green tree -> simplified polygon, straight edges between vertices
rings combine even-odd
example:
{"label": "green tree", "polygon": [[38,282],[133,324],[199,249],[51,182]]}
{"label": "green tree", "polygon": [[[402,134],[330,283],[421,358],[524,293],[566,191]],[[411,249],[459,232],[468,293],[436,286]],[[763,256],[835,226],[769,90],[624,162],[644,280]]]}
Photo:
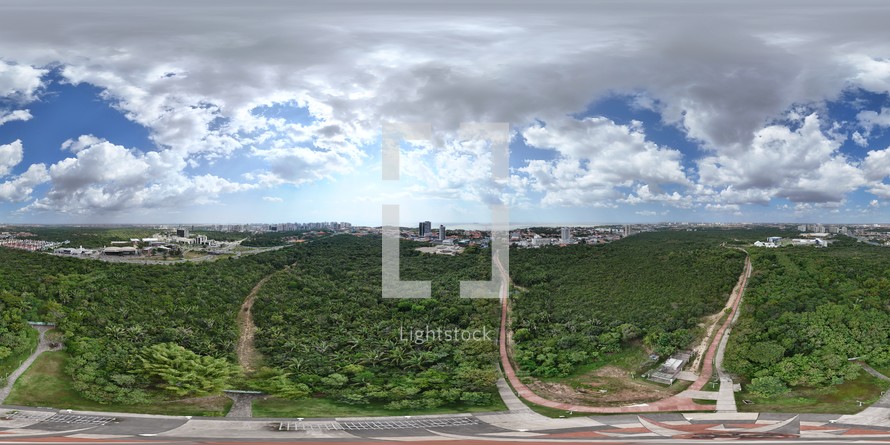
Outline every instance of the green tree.
{"label": "green tree", "polygon": [[223,359],[199,355],[183,347],[173,343],[162,343],[145,348],[139,357],[142,363],[140,373],[144,376],[155,381],[159,387],[178,396],[189,396],[210,393],[221,390],[231,377],[236,374],[236,367]]}

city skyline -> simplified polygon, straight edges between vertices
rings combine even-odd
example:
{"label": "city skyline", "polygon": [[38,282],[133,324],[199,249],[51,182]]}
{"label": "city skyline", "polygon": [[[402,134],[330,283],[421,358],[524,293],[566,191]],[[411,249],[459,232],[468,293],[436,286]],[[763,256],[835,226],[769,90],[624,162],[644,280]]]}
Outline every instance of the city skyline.
{"label": "city skyline", "polygon": [[[860,224],[890,222],[890,32],[881,20],[889,6],[862,1],[857,8],[816,1],[803,5],[763,2],[591,3],[556,2],[543,11],[530,5],[401,3],[355,4],[293,4],[269,1],[246,8],[234,3],[178,5],[168,1],[123,7],[109,0],[96,0],[77,7],[55,0],[49,6],[22,2],[0,16],[0,221],[7,224],[198,223],[252,219],[256,221],[327,220],[379,227],[383,204],[399,204],[403,226],[425,219],[450,225],[488,223],[490,203],[509,206],[511,220],[528,225],[610,224],[676,222]],[[400,182],[381,180],[381,126],[391,122],[426,123],[432,128],[432,140],[403,142]],[[508,122],[509,178],[492,182],[488,146],[459,134],[460,124],[472,122]]]}

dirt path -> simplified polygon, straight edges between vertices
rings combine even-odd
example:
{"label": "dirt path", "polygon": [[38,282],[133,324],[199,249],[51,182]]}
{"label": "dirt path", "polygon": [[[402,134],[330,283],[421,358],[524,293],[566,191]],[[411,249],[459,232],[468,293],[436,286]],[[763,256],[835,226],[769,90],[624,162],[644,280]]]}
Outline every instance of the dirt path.
{"label": "dirt path", "polygon": [[256,327],[253,321],[252,314],[252,306],[259,291],[262,287],[277,271],[275,271],[261,279],[252,289],[245,299],[237,316],[237,322],[240,334],[237,344],[237,355],[239,364],[244,372],[249,374],[254,371],[260,359],[260,355],[256,349],[254,339]]}
{"label": "dirt path", "polygon": [[[550,400],[540,396],[519,380],[508,353],[507,315],[509,310],[507,278],[501,287],[501,302],[502,308],[499,341],[499,348],[501,364],[507,381],[513,386],[519,396],[533,403],[547,407],[569,411],[592,413],[628,413],[651,412],[700,411],[714,411],[716,406],[696,403],[692,398],[679,395],[673,396],[649,403],[642,403],[629,406],[609,407],[597,407],[567,403]],[[690,390],[700,390],[708,381],[712,375],[715,356],[720,342],[725,332],[733,320],[733,317],[728,317],[715,335],[703,360],[703,367],[702,372],[698,379],[691,385]],[[736,312],[751,271],[750,261],[748,257],[737,286],[738,290],[732,303],[733,312]],[[506,272],[498,261],[496,264],[502,274],[506,276]]]}
{"label": "dirt path", "polygon": [[33,353],[14,371],[7,377],[7,382],[5,387],[0,388],[0,405],[8,397],[17,379],[28,369],[38,356],[47,351],[51,351],[61,349],[61,345],[51,345],[45,336],[46,332],[54,328],[54,326],[32,326],[31,327],[39,332],[39,339],[37,347]]}

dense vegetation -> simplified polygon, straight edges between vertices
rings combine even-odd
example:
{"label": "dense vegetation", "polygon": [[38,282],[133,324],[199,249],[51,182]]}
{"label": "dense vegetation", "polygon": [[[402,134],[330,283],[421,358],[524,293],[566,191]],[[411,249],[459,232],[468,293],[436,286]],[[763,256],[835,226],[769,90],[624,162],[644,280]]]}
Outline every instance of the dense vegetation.
{"label": "dense vegetation", "polygon": [[601,354],[619,351],[625,343],[642,337],[645,344],[661,354],[668,354],[691,343],[697,335],[695,329],[702,316],[715,313],[724,305],[743,268],[744,254],[738,250],[721,247],[721,243],[738,235],[751,236],[748,232],[736,233],[715,230],[694,232],[665,231],[639,234],[607,245],[555,247],[511,250],[511,274],[516,285],[526,290],[512,294],[512,328],[515,345],[515,359],[522,370],[536,376],[567,376],[578,366],[596,360]]}
{"label": "dense vegetation", "polygon": [[860,367],[847,359],[857,356],[875,366],[887,366],[890,362],[890,249],[851,243],[845,238],[825,250],[809,247],[789,247],[778,249],[752,249],[754,273],[750,281],[738,322],[729,341],[725,362],[727,369],[750,380],[747,390],[765,396],[773,396],[787,392],[790,386],[819,387],[849,381],[857,376]]}
{"label": "dense vegetation", "polygon": [[308,232],[302,231],[283,231],[281,232],[267,232],[250,235],[246,240],[241,243],[242,246],[253,247],[271,247],[278,246],[286,244],[286,238],[299,238],[305,235]]}
{"label": "dense vegetation", "polygon": [[110,403],[143,403],[156,396],[176,395],[163,390],[162,378],[149,372],[137,372],[144,358],[151,356],[151,346],[163,343],[174,343],[196,354],[196,360],[207,361],[203,357],[223,358],[232,361],[238,333],[234,320],[245,295],[260,278],[293,262],[295,251],[287,249],[231,260],[197,264],[193,263],[153,266],[114,263],[58,257],[9,249],[0,249],[0,293],[4,309],[0,318],[0,341],[22,335],[22,319],[56,321],[65,336],[66,345],[71,355],[67,371],[74,380],[74,387],[87,399]]}
{"label": "dense vegetation", "polygon": [[133,238],[142,238],[149,237],[158,232],[156,229],[137,227],[107,228],[66,226],[25,226],[23,227],[4,227],[1,231],[18,232],[26,232],[35,235],[27,238],[58,242],[69,241],[69,246],[77,247],[82,246],[86,248],[97,248],[107,246],[113,241],[126,241]]}
{"label": "dense vegetation", "polygon": [[[273,277],[263,288],[253,309],[257,326],[257,343],[272,370],[265,371],[288,379],[279,386],[298,396],[311,393],[355,405],[382,405],[391,410],[436,408],[441,406],[489,405],[497,398],[495,389],[497,352],[495,344],[498,308],[495,300],[460,299],[459,280],[481,280],[490,278],[490,256],[483,252],[452,257],[422,254],[414,250],[420,243],[402,242],[401,279],[406,280],[433,280],[433,299],[382,299],[381,294],[381,239],[377,237],[357,237],[341,235],[312,242],[299,248],[300,255],[294,267]],[[452,341],[445,337],[446,330],[452,336],[455,330],[479,330],[480,341]],[[441,338],[426,338],[426,329],[443,331]],[[480,339],[483,328],[488,332],[489,341]],[[416,330],[425,331],[418,339]]]}

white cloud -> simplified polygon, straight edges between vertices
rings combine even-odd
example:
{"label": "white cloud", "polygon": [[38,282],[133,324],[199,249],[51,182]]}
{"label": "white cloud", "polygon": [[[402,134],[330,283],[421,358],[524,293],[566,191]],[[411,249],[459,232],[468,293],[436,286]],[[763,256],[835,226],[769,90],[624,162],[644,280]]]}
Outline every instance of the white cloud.
{"label": "white cloud", "polygon": [[868,152],[862,164],[862,168],[865,174],[866,178],[873,181],[882,179],[890,175],[890,148],[882,150],[873,150]]}
{"label": "white cloud", "polygon": [[706,210],[714,211],[738,213],[740,210],[740,206],[736,204],[706,204],[705,207]]}
{"label": "white cloud", "polygon": [[0,98],[6,97],[21,102],[29,102],[35,99],[35,95],[42,85],[41,78],[46,72],[45,70],[37,69],[27,65],[15,64],[8,63],[0,58]]}
{"label": "white cloud", "polygon": [[681,164],[682,155],[679,151],[660,146],[647,140],[641,124],[637,122],[627,125],[619,125],[604,117],[593,117],[580,120],[568,118],[548,122],[546,126],[538,125],[527,128],[522,134],[528,145],[539,148],[556,150],[558,157],[554,161],[532,160],[519,170],[529,176],[532,188],[545,193],[543,203],[549,205],[597,205],[621,197],[617,187],[629,187],[636,183],[641,183],[646,187],[667,184],[689,184]]}
{"label": "white cloud", "polygon": [[0,177],[3,177],[9,174],[13,168],[21,162],[23,158],[23,146],[21,140],[16,140],[8,144],[0,145]]}
{"label": "white cloud", "polygon": [[75,154],[48,167],[48,176],[52,182],[52,186],[45,196],[25,207],[23,211],[51,211],[74,214],[101,214],[135,209],[174,208],[195,204],[207,204],[222,194],[252,189],[254,185],[237,183],[212,175],[189,176],[183,171],[187,163],[179,153],[169,150],[144,153],[138,150],[117,145],[90,135],[86,135],[63,145]]}
{"label": "white cloud", "polygon": [[[857,114],[857,119],[859,124],[863,129],[864,134],[860,135],[860,139],[864,139],[868,138],[875,127],[879,127],[883,128],[890,127],[890,108],[882,108],[879,112],[868,110],[862,111]],[[861,146],[866,146],[866,143],[862,143],[855,137],[860,133],[856,132],[853,137],[856,143]]]}
{"label": "white cloud", "polygon": [[846,194],[865,184],[862,172],[848,161],[838,150],[842,142],[823,133],[820,127],[820,120],[816,114],[810,114],[803,119],[798,129],[794,130],[782,125],[770,125],[757,132],[750,148],[744,150],[722,151],[697,161],[701,183],[716,188],[724,188],[723,193],[727,193],[732,187],[732,197],[749,196],[748,200],[737,200],[737,202],[754,202],[763,203],[774,197],[781,197],[796,202],[837,202],[843,200]]}
{"label": "white cloud", "polygon": [[279,197],[268,196],[264,196],[263,198],[262,196],[263,201],[275,203],[279,203],[283,202],[283,199]]}
{"label": "white cloud", "polygon": [[[44,66],[60,66],[62,77],[73,83],[86,82],[103,88],[105,97],[132,120],[146,127],[157,147],[140,147],[147,152],[101,148],[97,141],[72,142],[65,147],[73,157],[49,168],[60,182],[40,204],[62,209],[96,201],[98,209],[162,204],[133,191],[140,184],[159,196],[182,197],[173,190],[233,190],[246,185],[186,175],[183,170],[242,152],[266,163],[249,173],[265,186],[308,183],[354,173],[368,157],[362,147],[376,142],[381,122],[432,122],[444,152],[405,158],[431,165],[410,167],[418,179],[427,171],[427,191],[438,187],[457,200],[524,199],[524,186],[543,192],[546,205],[612,205],[616,202],[662,202],[673,205],[764,203],[777,196],[803,202],[836,202],[860,186],[880,191],[882,184],[867,184],[857,167],[837,151],[838,141],[816,123],[804,122],[801,129],[769,124],[797,105],[818,107],[824,100],[836,98],[847,89],[890,91],[890,50],[879,8],[811,3],[803,19],[798,6],[768,3],[726,2],[716,9],[701,3],[647,5],[647,15],[620,3],[605,5],[565,4],[542,11],[483,4],[463,9],[458,5],[405,5],[398,2],[352,6],[347,13],[336,6],[313,2],[302,8],[247,8],[224,1],[212,15],[200,7],[164,0],[121,8],[109,0],[98,0],[83,8],[58,8],[24,2],[0,16],[0,41],[5,42],[0,65],[0,95],[20,101],[33,100],[40,92]],[[531,160],[510,178],[511,198],[486,181],[485,159],[455,140],[441,141],[465,121],[504,121],[524,128],[537,119],[547,123],[523,131],[530,143],[557,150],[556,160]],[[637,125],[618,125],[604,118],[570,119],[598,98],[614,92],[633,94],[637,106],[654,111],[705,150],[696,172],[685,172],[679,150],[653,144]],[[260,116],[252,110],[271,104],[295,104],[308,110],[310,123]],[[101,171],[87,152],[96,151],[132,163],[112,172]],[[882,113],[862,116],[863,125],[882,125]],[[866,146],[868,131],[852,135],[855,143]],[[678,184],[683,191],[662,192],[662,184]]]}
{"label": "white cloud", "polygon": [[44,164],[32,164],[25,172],[18,176],[0,184],[0,202],[21,202],[29,200],[33,192],[34,187],[49,180],[46,168]]}
{"label": "white cloud", "polygon": [[10,122],[15,121],[28,121],[33,117],[28,110],[16,110],[8,111],[0,110],[0,125]]}
{"label": "white cloud", "polygon": [[866,190],[870,193],[884,199],[890,199],[890,184],[882,183],[877,183],[869,186],[870,187]]}
{"label": "white cloud", "polygon": [[855,144],[861,147],[866,147],[868,144],[867,136],[865,136],[856,130],[852,135],[851,138]]}
{"label": "white cloud", "polygon": [[[25,172],[12,178],[7,178],[4,182],[0,183],[0,202],[21,202],[30,199],[33,191],[34,187],[47,181],[49,178],[44,164],[33,164]],[[16,140],[11,143],[0,146],[0,179],[8,176],[17,165],[22,162],[24,152],[23,145],[21,140]]]}

